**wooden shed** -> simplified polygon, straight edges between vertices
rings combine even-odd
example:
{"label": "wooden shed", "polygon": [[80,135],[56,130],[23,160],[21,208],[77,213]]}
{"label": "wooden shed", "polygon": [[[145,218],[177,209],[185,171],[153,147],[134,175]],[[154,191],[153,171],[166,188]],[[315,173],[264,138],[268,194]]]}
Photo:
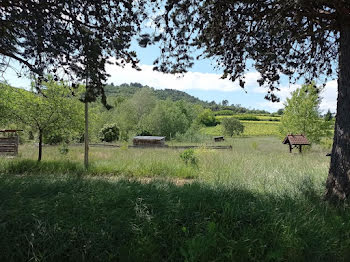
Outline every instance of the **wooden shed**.
{"label": "wooden shed", "polygon": [[[0,137],[0,155],[17,155],[18,153],[19,138],[17,134],[17,131],[23,131],[21,130],[0,130],[0,132],[2,135],[2,137]],[[7,133],[7,137],[6,135]]]}
{"label": "wooden shed", "polygon": [[288,144],[289,146],[290,153],[291,153],[293,148],[299,148],[299,151],[301,154],[302,150],[302,146],[306,145],[310,145],[309,141],[308,140],[305,135],[301,134],[290,134],[286,136],[283,142],[283,144]]}
{"label": "wooden shed", "polygon": [[154,147],[160,147],[165,146],[165,137],[157,136],[137,136],[133,138],[133,145],[136,146],[140,146],[149,147],[147,146]]}

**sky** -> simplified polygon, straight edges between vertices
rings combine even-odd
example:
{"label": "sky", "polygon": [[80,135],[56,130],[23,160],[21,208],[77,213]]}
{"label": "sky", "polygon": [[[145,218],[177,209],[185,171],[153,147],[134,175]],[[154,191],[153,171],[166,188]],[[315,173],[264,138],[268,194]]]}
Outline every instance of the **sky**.
{"label": "sky", "polygon": [[[142,70],[137,71],[128,66],[122,68],[115,65],[106,65],[106,71],[111,75],[106,83],[112,83],[115,85],[137,82],[158,89],[174,89],[182,91],[206,101],[214,101],[219,103],[223,100],[228,100],[230,104],[240,105],[252,109],[262,109],[271,112],[275,112],[279,109],[284,107],[283,103],[300,84],[290,84],[286,77],[282,77],[281,86],[280,84],[281,91],[276,93],[282,102],[277,103],[273,103],[264,99],[267,90],[263,87],[259,87],[257,81],[259,74],[252,67],[246,75],[246,87],[244,91],[237,82],[221,79],[221,72],[214,69],[215,61],[204,59],[195,62],[194,66],[187,73],[182,76],[171,75],[153,71],[153,62],[159,54],[159,49],[155,46],[144,48],[139,47],[135,40],[132,44],[132,49],[136,50],[140,61],[139,65]],[[336,112],[337,87],[337,81],[333,80],[328,82],[322,94],[322,101],[319,109],[324,113],[329,109],[333,112]],[[28,88],[30,84],[29,80],[25,78],[18,78],[16,73],[12,69],[8,69],[1,80],[5,80],[10,84],[16,87]],[[18,64],[13,66],[18,68]]]}

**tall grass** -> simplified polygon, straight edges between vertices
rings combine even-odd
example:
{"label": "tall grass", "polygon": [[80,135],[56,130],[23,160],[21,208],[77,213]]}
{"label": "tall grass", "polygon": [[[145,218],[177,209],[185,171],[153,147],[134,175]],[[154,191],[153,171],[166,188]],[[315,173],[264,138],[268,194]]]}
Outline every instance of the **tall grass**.
{"label": "tall grass", "polygon": [[119,149],[91,148],[91,167],[87,172],[81,165],[83,159],[82,148],[72,147],[67,156],[60,155],[55,147],[44,149],[44,161],[38,165],[35,161],[35,153],[30,151],[30,147],[20,149],[23,155],[18,159],[0,159],[0,261],[222,261],[348,261],[350,257],[350,212],[348,206],[334,207],[322,200],[329,162],[323,149],[316,147],[303,154],[288,153],[288,149],[278,139],[264,137],[232,139],[226,142],[234,145],[231,151],[210,150],[204,147],[195,150],[198,166],[187,165],[179,156],[182,150],[160,149]]}

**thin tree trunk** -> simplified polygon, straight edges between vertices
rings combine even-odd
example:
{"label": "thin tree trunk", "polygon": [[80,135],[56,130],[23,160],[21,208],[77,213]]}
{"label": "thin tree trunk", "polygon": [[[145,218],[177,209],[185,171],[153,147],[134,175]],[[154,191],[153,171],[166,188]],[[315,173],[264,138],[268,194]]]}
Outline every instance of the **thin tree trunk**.
{"label": "thin tree trunk", "polygon": [[330,168],[326,184],[326,199],[331,200],[344,200],[350,196],[350,25],[349,23],[342,26],[340,34],[339,68],[338,87],[337,113],[336,117],[335,128]]}
{"label": "thin tree trunk", "polygon": [[42,147],[43,137],[42,130],[39,130],[39,149],[38,158],[38,162],[40,162],[42,158]]}
{"label": "thin tree trunk", "polygon": [[88,167],[88,163],[89,147],[89,143],[88,126],[88,103],[89,102],[85,101],[85,126],[84,143],[85,147],[84,154],[84,165],[87,170]]}

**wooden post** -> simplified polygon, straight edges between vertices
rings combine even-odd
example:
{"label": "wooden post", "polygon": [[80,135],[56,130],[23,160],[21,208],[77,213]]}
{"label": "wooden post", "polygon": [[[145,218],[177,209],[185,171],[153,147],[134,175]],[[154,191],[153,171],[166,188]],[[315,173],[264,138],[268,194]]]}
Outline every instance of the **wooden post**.
{"label": "wooden post", "polygon": [[289,143],[288,142],[289,146],[290,153],[292,153],[292,146],[290,142]]}
{"label": "wooden post", "polygon": [[17,157],[18,153],[19,139],[19,137],[16,133],[15,144],[15,154]]}
{"label": "wooden post", "polygon": [[85,147],[84,154],[84,165],[87,170],[88,167],[88,163],[89,145],[88,128],[88,103],[89,102],[85,101],[85,126],[84,143]]}
{"label": "wooden post", "polygon": [[302,145],[300,145],[299,148],[299,153],[302,153]]}

